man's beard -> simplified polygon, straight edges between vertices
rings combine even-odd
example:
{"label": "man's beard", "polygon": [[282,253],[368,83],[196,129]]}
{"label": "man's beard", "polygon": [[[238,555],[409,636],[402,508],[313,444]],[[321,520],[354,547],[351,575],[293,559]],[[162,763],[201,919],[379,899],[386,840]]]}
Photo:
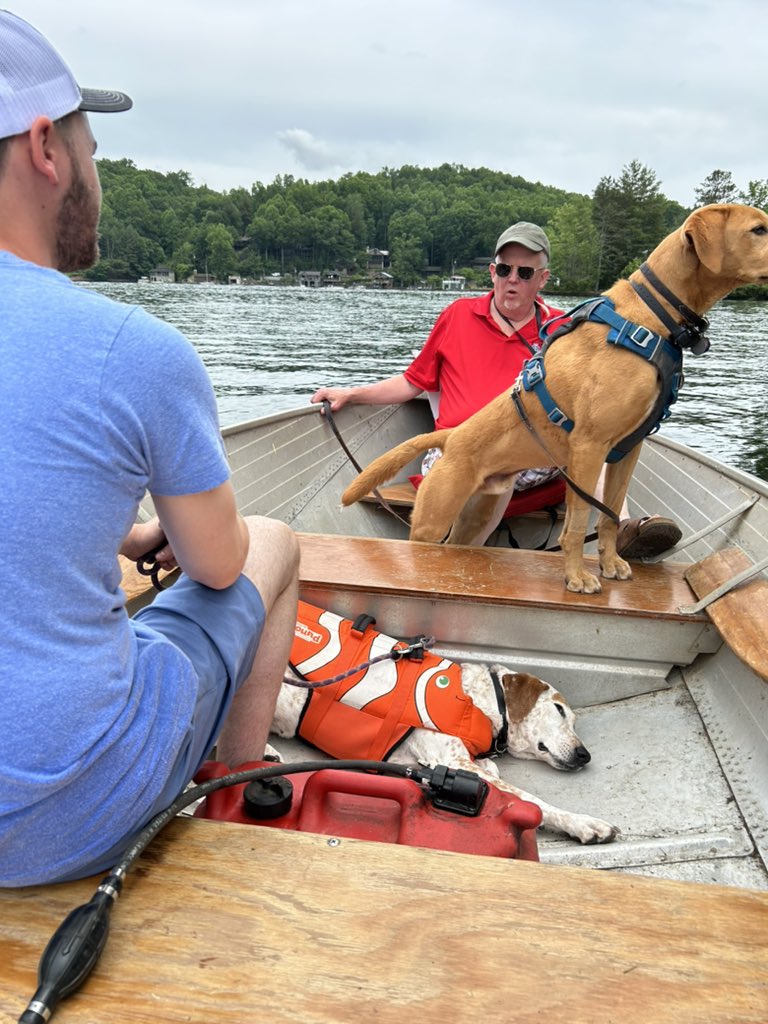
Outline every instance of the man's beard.
{"label": "man's beard", "polygon": [[63,273],[87,269],[95,264],[99,258],[98,237],[98,225],[100,206],[98,199],[86,184],[79,166],[73,156],[73,179],[69,189],[64,198],[59,212],[56,249],[56,268]]}

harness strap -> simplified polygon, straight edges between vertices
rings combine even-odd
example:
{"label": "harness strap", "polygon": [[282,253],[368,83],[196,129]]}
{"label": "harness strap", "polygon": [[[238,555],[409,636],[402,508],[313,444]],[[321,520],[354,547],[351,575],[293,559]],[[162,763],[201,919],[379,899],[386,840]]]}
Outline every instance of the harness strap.
{"label": "harness strap", "polygon": [[[620,460],[647,436],[657,430],[661,422],[669,416],[669,408],[677,399],[678,392],[683,380],[681,346],[673,339],[668,339],[619,315],[610,299],[602,296],[581,303],[569,313],[547,322],[541,332],[546,341],[541,353],[526,363],[521,374],[523,388],[534,391],[551,421],[570,432],[574,424],[555,403],[544,382],[546,374],[544,360],[547,348],[556,340],[586,321],[598,322],[609,328],[606,339],[608,343],[620,346],[649,361],[656,369],[660,382],[659,394],[649,415],[633,432],[615,445],[606,458],[606,462],[612,463]],[[553,325],[566,317],[570,318],[553,329]]]}
{"label": "harness strap", "polygon": [[398,733],[402,742],[403,728],[401,724],[402,713],[410,697],[411,693],[409,686],[396,686],[386,718],[382,720],[374,741],[371,745],[369,751],[369,759],[374,760],[385,760],[393,748]]}
{"label": "harness strap", "polygon": [[[583,500],[597,509],[617,524],[620,520],[617,514],[601,501],[581,488],[568,474],[563,467],[558,466],[559,471],[570,488]],[[557,461],[538,434],[526,413],[519,395],[520,378],[517,379],[511,393],[511,397],[519,416],[526,427],[551,461],[552,465],[557,465]]]}

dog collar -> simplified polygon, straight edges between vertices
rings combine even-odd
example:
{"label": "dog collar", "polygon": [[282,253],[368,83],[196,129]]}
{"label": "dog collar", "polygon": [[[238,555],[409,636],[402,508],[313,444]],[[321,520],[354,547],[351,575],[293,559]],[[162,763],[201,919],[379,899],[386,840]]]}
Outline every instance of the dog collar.
{"label": "dog collar", "polygon": [[704,332],[709,328],[709,322],[707,318],[698,315],[679,299],[654,273],[646,261],[637,270],[649,283],[659,295],[666,299],[682,318],[683,323],[679,324],[674,320],[643,283],[630,280],[630,285],[643,302],[648,306],[668,329],[670,340],[681,348],[688,348],[696,355],[704,354],[710,349],[710,341]]}
{"label": "dog collar", "polygon": [[494,740],[491,752],[492,756],[497,756],[506,752],[507,748],[508,732],[508,722],[505,697],[501,681],[496,671],[491,668],[490,673],[493,684],[498,707],[502,720],[502,726],[498,734]]}

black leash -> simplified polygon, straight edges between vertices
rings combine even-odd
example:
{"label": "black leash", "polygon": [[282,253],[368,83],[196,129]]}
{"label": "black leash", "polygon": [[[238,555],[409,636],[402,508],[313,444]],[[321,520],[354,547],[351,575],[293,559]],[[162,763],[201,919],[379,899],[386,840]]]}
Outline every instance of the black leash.
{"label": "black leash", "polygon": [[165,539],[157,547],[147,552],[135,561],[136,567],[138,572],[142,575],[150,577],[153,586],[158,592],[166,589],[159,578],[160,566],[156,559],[157,553],[169,543]]}
{"label": "black leash", "polygon": [[606,505],[594,496],[585,491],[571,478],[563,467],[557,465],[557,460],[547,447],[536,431],[525,411],[519,396],[519,379],[512,388],[511,396],[516,409],[522,421],[533,437],[536,442],[550,459],[552,465],[556,467],[568,486],[583,500],[597,509],[617,524],[620,520],[618,515]]}
{"label": "black leash", "polygon": [[[321,405],[325,417],[341,447],[347,456],[349,460],[358,473],[362,473],[363,469],[359,464],[345,442],[335,422],[331,409],[331,403],[327,400],[322,400]],[[403,517],[386,501],[377,488],[374,488],[371,492],[382,507],[402,523],[410,529],[410,524],[408,520]]]}

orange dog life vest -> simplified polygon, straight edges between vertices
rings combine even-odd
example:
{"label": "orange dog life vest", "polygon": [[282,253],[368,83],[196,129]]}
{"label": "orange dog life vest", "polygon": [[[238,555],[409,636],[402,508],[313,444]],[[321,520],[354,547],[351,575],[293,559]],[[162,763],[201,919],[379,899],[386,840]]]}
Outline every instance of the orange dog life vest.
{"label": "orange dog life vest", "polygon": [[[460,665],[426,652],[420,661],[409,657],[384,660],[359,671],[338,682],[308,692],[297,732],[302,739],[337,759],[385,760],[414,728],[427,728],[462,739],[473,758],[491,752],[493,745],[491,722],[462,690]],[[290,660],[293,667],[308,681],[324,681],[396,648],[405,649],[408,645],[376,631],[369,623],[359,630],[352,621],[300,601]]]}

